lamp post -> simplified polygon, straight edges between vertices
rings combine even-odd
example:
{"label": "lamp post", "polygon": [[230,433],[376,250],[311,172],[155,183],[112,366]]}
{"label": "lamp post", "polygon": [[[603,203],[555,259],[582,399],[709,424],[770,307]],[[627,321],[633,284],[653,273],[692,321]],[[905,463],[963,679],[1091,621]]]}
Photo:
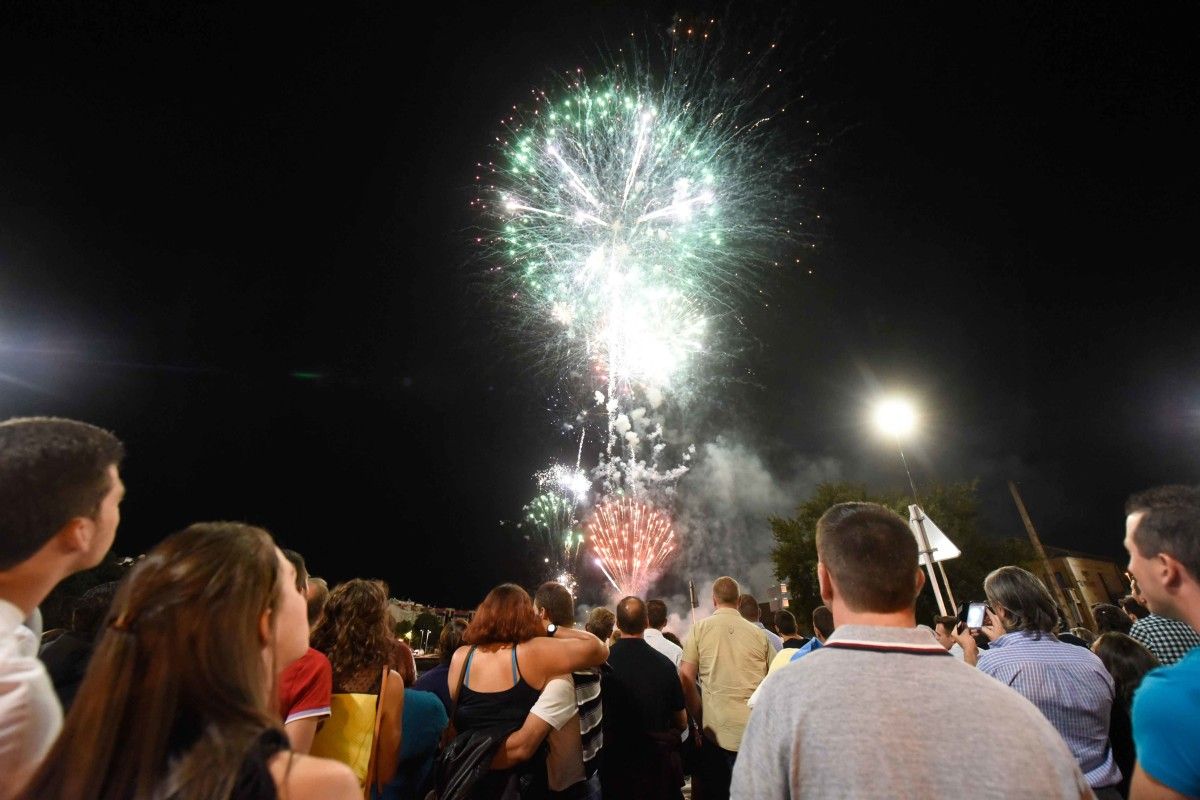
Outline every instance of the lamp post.
{"label": "lamp post", "polygon": [[[898,451],[909,482],[913,500],[918,512],[916,518],[920,551],[925,559],[925,566],[932,590],[940,612],[943,616],[947,616],[947,609],[934,569],[933,549],[930,544],[924,523],[925,519],[913,478],[902,447],[902,439],[913,432],[916,422],[916,413],[910,402],[900,398],[890,398],[880,402],[875,408],[874,421],[879,430],[893,438]],[[949,594],[949,585],[943,566],[938,561],[938,566]]]}

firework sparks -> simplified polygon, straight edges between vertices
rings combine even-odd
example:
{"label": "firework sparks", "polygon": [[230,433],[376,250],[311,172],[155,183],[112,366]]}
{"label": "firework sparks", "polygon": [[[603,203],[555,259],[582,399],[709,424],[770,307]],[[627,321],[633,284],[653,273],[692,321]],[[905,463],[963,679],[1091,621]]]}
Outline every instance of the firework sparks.
{"label": "firework sparks", "polygon": [[724,80],[700,57],[693,62],[675,61],[652,70],[647,60],[613,65],[592,80],[575,72],[557,95],[536,91],[534,106],[518,111],[509,119],[498,162],[487,165],[491,182],[478,202],[491,214],[493,237],[489,239],[507,294],[530,319],[545,319],[577,369],[582,358],[609,395],[671,387],[686,373],[697,355],[708,352],[715,322],[756,287],[750,276],[758,265],[779,263],[762,244],[789,237],[779,182],[788,180],[790,168],[770,158],[764,115],[754,110],[759,97],[728,75]]}
{"label": "firework sparks", "polygon": [[657,575],[675,548],[675,539],[670,520],[666,515],[647,504],[628,498],[607,500],[595,509],[586,526],[590,540],[605,574],[622,595],[641,594]]}

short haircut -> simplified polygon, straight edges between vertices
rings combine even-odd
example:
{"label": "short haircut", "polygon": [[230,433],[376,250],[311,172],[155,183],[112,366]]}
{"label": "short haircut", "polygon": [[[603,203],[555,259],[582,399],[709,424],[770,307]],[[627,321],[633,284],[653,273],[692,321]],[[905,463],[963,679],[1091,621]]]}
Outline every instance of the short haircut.
{"label": "short haircut", "polygon": [[94,641],[108,614],[119,585],[118,580],[94,586],[83,594],[76,603],[72,616],[71,630],[78,636],[89,641]]}
{"label": "short haircut", "polygon": [[731,577],[723,576],[717,579],[713,585],[713,594],[719,603],[727,605],[731,605],[736,603],[740,592],[740,588],[736,580]]}
{"label": "short haircut", "polygon": [[36,553],[72,519],[94,517],[102,500],[112,488],[108,467],[119,465],[124,455],[124,446],[113,434],[92,425],[67,419],[42,417],[10,419],[0,424],[0,570],[7,570],[25,561]]}
{"label": "short haircut", "polygon": [[815,607],[812,613],[812,623],[814,631],[820,633],[821,638],[828,638],[835,631],[833,616],[831,610],[823,605]]}
{"label": "short haircut", "polygon": [[294,550],[286,549],[280,550],[284,556],[293,566],[295,570],[295,585],[298,591],[302,593],[307,593],[308,574],[303,556]]}
{"label": "short haircut", "polygon": [[603,641],[607,641],[611,638],[615,622],[615,616],[612,611],[604,607],[596,607],[590,612],[585,625],[585,629]]}
{"label": "short haircut", "polygon": [[1059,611],[1048,589],[1036,576],[1019,566],[1002,566],[990,573],[984,580],[984,591],[991,605],[1003,607],[1005,614],[1004,626],[1007,632],[1025,631],[1034,633],[1037,639],[1042,633],[1051,634],[1059,624]]}
{"label": "short haircut", "polygon": [[780,636],[794,636],[797,632],[797,624],[794,615],[789,611],[785,609],[776,612],[774,622]]}
{"label": "short haircut", "polygon": [[648,619],[648,626],[656,629],[660,629],[666,625],[668,618],[668,608],[664,601],[657,599],[652,599],[646,602]]}
{"label": "short haircut", "polygon": [[819,559],[833,578],[844,602],[851,611],[885,613],[912,609],[917,593],[918,551],[916,541],[907,523],[894,512],[876,503],[851,502],[834,505],[823,514],[816,525],[816,545]]}
{"label": "short haircut", "polygon": [[738,597],[737,602],[738,610],[742,617],[752,622],[756,622],[760,620],[761,612],[756,599],[750,594],[743,594]]}
{"label": "short haircut", "polygon": [[643,633],[648,625],[648,616],[645,603],[639,598],[635,596],[627,596],[618,603],[616,614],[616,625],[623,634],[638,635]]}
{"label": "short haircut", "polygon": [[1130,594],[1118,600],[1118,604],[1127,614],[1131,614],[1139,620],[1144,618],[1150,615],[1150,611]]}
{"label": "short haircut", "polygon": [[933,619],[935,630],[937,625],[942,625],[947,632],[953,632],[956,628],[959,622],[958,617],[950,616],[936,615]]}
{"label": "short haircut", "polygon": [[1164,553],[1178,561],[1195,581],[1200,581],[1200,487],[1174,485],[1155,488],[1131,496],[1126,504],[1127,515],[1141,512],[1143,516],[1134,531],[1132,537],[1140,554],[1146,558],[1154,558]]}
{"label": "short haircut", "polygon": [[328,601],[330,593],[327,582],[323,578],[315,576],[308,576],[307,587],[313,591],[308,597],[307,606],[307,614],[310,627],[314,626],[320,618]]}
{"label": "short haircut", "polygon": [[1102,634],[1110,632],[1128,633],[1132,625],[1132,621],[1122,609],[1114,605],[1108,604],[1098,604],[1092,610],[1093,616],[1096,622],[1097,633]]}
{"label": "short haircut", "polygon": [[539,586],[535,594],[533,602],[537,608],[545,610],[550,622],[558,626],[570,627],[574,625],[574,604],[570,591],[563,585],[555,581],[547,581]]}
{"label": "short haircut", "polygon": [[676,634],[666,630],[663,634],[664,639],[670,641],[681,648],[682,648],[682,643]]}

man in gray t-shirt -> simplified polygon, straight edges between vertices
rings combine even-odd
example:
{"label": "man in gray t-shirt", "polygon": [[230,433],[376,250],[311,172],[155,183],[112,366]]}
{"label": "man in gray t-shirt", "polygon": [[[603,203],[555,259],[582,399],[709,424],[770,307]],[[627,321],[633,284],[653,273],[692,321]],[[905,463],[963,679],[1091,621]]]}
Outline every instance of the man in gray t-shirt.
{"label": "man in gray t-shirt", "polygon": [[[1036,708],[1016,692],[950,656],[928,629],[916,627],[914,601],[924,582],[914,538],[905,521],[882,505],[844,502],[829,509],[817,523],[818,577],[823,601],[833,612],[836,630],[821,649],[776,671],[763,682],[761,696],[748,722],[734,770],[732,798],[846,798],[909,797],[934,798],[1089,798],[1093,795],[1064,741]],[[962,770],[940,769],[947,757],[957,760]]]}

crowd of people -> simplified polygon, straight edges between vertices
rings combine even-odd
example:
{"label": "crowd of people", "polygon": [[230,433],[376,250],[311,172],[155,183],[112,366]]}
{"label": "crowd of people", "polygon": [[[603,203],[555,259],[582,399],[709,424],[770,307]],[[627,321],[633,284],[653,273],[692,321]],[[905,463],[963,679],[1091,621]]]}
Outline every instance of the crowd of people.
{"label": "crowd of people", "polygon": [[812,613],[810,636],[787,609],[769,614],[728,575],[711,584],[712,613],[694,623],[681,642],[668,628],[669,608],[659,599],[627,596],[610,608],[593,608],[580,628],[572,593],[554,581],[533,591],[506,583],[489,591],[470,620],[447,620],[437,643],[438,664],[419,674],[413,652],[393,628],[386,584],[356,578],[331,587],[309,574],[303,555],[279,548],[266,530],[241,523],[198,522],[160,542],[117,584],[99,585],[78,600],[70,630],[42,647],[36,609],[61,580],[100,563],[112,546],[120,520],[122,444],[111,433],[70,419],[30,418],[0,422],[0,800],[58,798],[598,798],[671,799],[822,797],[1200,798],[1200,489],[1173,485],[1132,496],[1125,511],[1131,593],[1117,604],[1093,607],[1096,629],[1068,629],[1043,582],[1018,565],[999,565],[979,587],[988,603],[980,628],[948,615],[918,625],[914,603],[925,582],[908,522],[878,504],[845,502],[827,509],[815,528],[821,605]]}

